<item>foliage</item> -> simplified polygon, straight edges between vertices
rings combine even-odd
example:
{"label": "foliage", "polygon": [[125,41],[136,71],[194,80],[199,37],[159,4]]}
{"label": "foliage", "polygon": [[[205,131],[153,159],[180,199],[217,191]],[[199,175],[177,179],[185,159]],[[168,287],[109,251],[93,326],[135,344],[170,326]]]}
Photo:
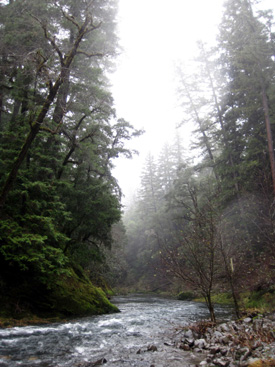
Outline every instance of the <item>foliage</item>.
{"label": "foliage", "polygon": [[[13,272],[25,283],[50,290],[64,297],[49,307],[61,308],[62,302],[72,308],[67,313],[96,313],[97,309],[108,310],[110,305],[101,304],[102,295],[99,290],[92,290],[90,283],[81,284],[81,280],[76,278],[69,263],[73,262],[89,270],[91,278],[96,279],[98,267],[106,262],[104,250],[112,245],[112,226],[121,218],[120,189],[112,173],[115,158],[121,155],[131,158],[135,152],[126,148],[125,142],[143,133],[121,118],[117,118],[106,75],[112,67],[111,61],[117,52],[116,19],[116,0],[92,1],[53,1],[19,1],[1,4],[0,30],[1,67],[0,94],[0,234],[1,293],[8,292],[9,284],[18,290]],[[26,285],[26,293],[30,291]]]}
{"label": "foliage", "polygon": [[194,295],[193,293],[189,291],[184,291],[186,292],[180,292],[177,297],[177,299],[185,301],[188,301],[194,299]]}
{"label": "foliage", "polygon": [[131,268],[128,280],[137,283],[143,276],[151,274],[149,289],[155,289],[162,286],[171,287],[171,283],[183,282],[180,288],[195,290],[205,298],[214,321],[212,294],[219,292],[231,294],[237,317],[240,317],[240,295],[246,290],[269,289],[274,283],[275,276],[274,269],[274,149],[274,78],[275,74],[274,51],[274,25],[271,11],[255,12],[253,2],[245,0],[226,0],[216,47],[210,49],[200,42],[198,46],[199,54],[193,65],[193,74],[188,74],[184,65],[177,68],[178,94],[183,113],[181,126],[190,121],[195,125],[193,148],[196,152],[195,163],[186,159],[176,160],[172,148],[166,146],[158,159],[148,158],[142,174],[139,194],[124,218],[129,240],[126,258]]}

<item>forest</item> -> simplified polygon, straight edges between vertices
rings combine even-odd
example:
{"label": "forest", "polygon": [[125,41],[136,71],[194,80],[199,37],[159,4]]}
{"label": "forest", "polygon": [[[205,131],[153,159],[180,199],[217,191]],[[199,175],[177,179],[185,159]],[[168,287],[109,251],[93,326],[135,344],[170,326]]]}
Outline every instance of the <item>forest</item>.
{"label": "forest", "polygon": [[[179,64],[176,71],[178,100],[182,108],[183,117],[173,143],[164,145],[158,157],[148,154],[141,176],[140,186],[135,198],[124,217],[128,240],[126,257],[129,268],[129,284],[135,284],[134,288],[161,291],[174,288],[174,292],[183,292],[181,297],[191,297],[192,292],[205,299],[213,321],[215,318],[213,294],[229,294],[239,318],[242,302],[239,295],[261,293],[269,305],[274,308],[275,259],[274,234],[274,218],[275,170],[274,159],[275,45],[273,16],[271,11],[255,11],[251,0],[227,0],[224,5],[224,10],[215,47],[210,47],[198,41],[198,52],[191,73],[186,65]],[[181,141],[180,133],[190,122],[193,127],[192,143],[193,157]]]}
{"label": "forest", "polygon": [[158,291],[194,293],[204,298],[213,321],[215,316],[212,296],[216,293],[230,294],[239,316],[241,292],[261,291],[270,302],[274,302],[275,260],[275,162],[274,158],[275,110],[275,37],[272,11],[254,11],[252,0],[226,0],[215,48],[198,42],[198,55],[191,74],[183,64],[177,67],[178,98],[182,108],[182,121],[178,126],[179,131],[190,123],[194,126],[193,143],[196,159],[191,159],[178,134],[172,144],[166,144],[157,160],[150,153],[145,163],[138,192],[125,213],[121,202],[122,192],[112,172],[117,158],[124,156],[130,159],[136,152],[128,148],[127,142],[144,134],[116,113],[108,76],[115,67],[115,59],[120,51],[116,27],[117,0],[27,0],[0,1],[0,46],[1,50],[0,113],[0,316],[22,317],[31,313],[46,317],[94,314],[117,311],[107,298],[112,291]]}

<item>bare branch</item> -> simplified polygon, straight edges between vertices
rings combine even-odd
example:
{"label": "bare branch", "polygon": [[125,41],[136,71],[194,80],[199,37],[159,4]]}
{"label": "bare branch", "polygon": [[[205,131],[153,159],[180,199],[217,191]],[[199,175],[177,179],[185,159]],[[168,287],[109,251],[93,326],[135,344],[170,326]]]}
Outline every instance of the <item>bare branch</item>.
{"label": "bare branch", "polygon": [[102,53],[88,53],[84,51],[80,50],[75,54],[82,54],[89,58],[96,57],[96,56],[98,57],[102,57],[106,56]]}
{"label": "bare branch", "polygon": [[47,25],[44,23],[38,18],[34,15],[30,13],[30,16],[38,22],[41,26],[44,31],[45,38],[50,42],[53,48],[54,48],[58,55],[62,66],[63,64],[64,66],[64,59],[62,53],[60,49],[57,45],[55,41],[55,38],[50,36],[50,35],[47,29]]}
{"label": "bare branch", "polygon": [[68,14],[61,8],[61,11],[63,15],[65,18],[76,26],[79,31],[81,27],[75,19],[74,16],[71,16]]}
{"label": "bare branch", "polygon": [[64,123],[63,122],[62,120],[57,126],[55,130],[53,130],[45,126],[41,126],[40,130],[41,130],[51,133],[53,135],[57,134],[60,130],[59,131],[60,126]]}

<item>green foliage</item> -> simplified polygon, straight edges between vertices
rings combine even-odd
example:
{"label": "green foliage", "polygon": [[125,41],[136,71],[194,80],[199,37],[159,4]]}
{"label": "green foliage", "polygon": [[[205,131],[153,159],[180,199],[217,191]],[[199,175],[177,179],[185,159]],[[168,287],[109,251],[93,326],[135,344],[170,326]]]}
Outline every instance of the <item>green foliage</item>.
{"label": "green foliage", "polygon": [[22,271],[32,271],[42,282],[47,283],[52,276],[56,274],[58,275],[66,272],[66,265],[68,260],[64,255],[63,251],[59,248],[54,247],[49,244],[47,236],[43,236],[36,233],[27,233],[25,228],[12,220],[3,220],[0,224],[0,243],[1,245],[0,250],[1,256],[6,262],[17,265]]}
{"label": "green foliage", "polygon": [[189,301],[195,298],[194,295],[194,293],[190,291],[183,291],[185,292],[180,292],[177,297],[178,300]]}
{"label": "green foliage", "polygon": [[[27,2],[20,0],[1,5],[0,26],[1,74],[0,81],[0,222],[0,279],[1,293],[10,293],[12,299],[16,299],[15,293],[20,291],[13,273],[34,287],[39,286],[52,293],[54,301],[52,307],[46,298],[42,301],[50,307],[62,308],[62,304],[67,304],[68,309],[63,311],[68,314],[104,312],[112,308],[99,291],[91,286],[88,280],[78,279],[68,264],[72,261],[88,269],[95,280],[98,270],[106,261],[104,249],[112,244],[112,227],[121,217],[120,190],[112,174],[113,160],[121,155],[130,158],[135,152],[125,147],[125,142],[143,133],[123,119],[117,119],[106,75],[111,65],[111,56],[115,56],[117,44],[115,12],[116,14],[116,0],[92,1],[58,1],[54,2],[31,0]],[[30,295],[27,302],[36,304]],[[31,292],[26,284],[25,292]]]}
{"label": "green foliage", "polygon": [[243,295],[243,301],[245,305],[246,308],[255,309],[259,310],[262,312],[273,310],[274,310],[275,304],[275,295],[274,288],[269,288],[271,289],[267,289],[260,291],[255,291],[247,293]]}

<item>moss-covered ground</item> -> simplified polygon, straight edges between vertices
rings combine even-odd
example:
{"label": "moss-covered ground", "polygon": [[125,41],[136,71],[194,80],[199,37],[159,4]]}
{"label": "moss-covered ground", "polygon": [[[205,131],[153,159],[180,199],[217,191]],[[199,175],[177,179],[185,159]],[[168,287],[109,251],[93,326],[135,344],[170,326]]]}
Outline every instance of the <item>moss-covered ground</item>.
{"label": "moss-covered ground", "polygon": [[28,324],[39,324],[60,321],[69,318],[103,314],[108,313],[119,312],[118,308],[111,303],[105,293],[101,288],[94,286],[81,268],[72,265],[65,274],[58,275],[54,281],[49,284],[44,284],[29,277],[23,277],[15,282],[2,286],[0,298],[0,327],[17,326],[22,326]]}
{"label": "moss-covered ground", "polygon": [[[275,310],[275,291],[273,288],[269,288],[269,289],[257,291],[247,292],[240,293],[239,298],[239,305],[243,311],[248,310],[254,310],[260,312],[260,313],[271,312]],[[212,299],[214,303],[218,304],[233,305],[233,300],[231,294],[226,292],[222,293],[213,294]],[[196,301],[204,302],[204,298],[195,298]]]}

